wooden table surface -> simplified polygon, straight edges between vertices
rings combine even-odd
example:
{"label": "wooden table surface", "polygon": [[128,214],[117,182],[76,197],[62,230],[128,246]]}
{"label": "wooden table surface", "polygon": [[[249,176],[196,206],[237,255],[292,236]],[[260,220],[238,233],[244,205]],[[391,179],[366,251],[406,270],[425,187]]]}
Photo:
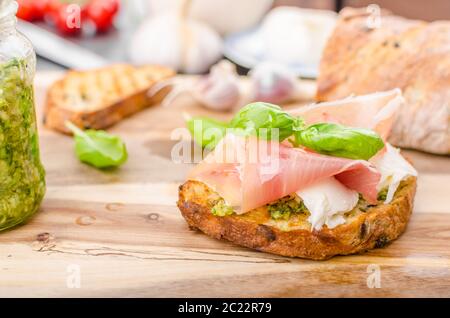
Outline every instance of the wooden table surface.
{"label": "wooden table surface", "polygon": [[[133,296],[224,297],[281,297],[352,296],[357,297],[384,296],[450,296],[450,158],[409,151],[404,151],[413,161],[420,173],[414,212],[406,233],[387,247],[359,255],[336,257],[327,261],[314,261],[286,258],[242,248],[229,243],[212,239],[200,233],[189,230],[175,205],[178,185],[183,182],[190,165],[172,163],[171,148],[178,141],[170,139],[172,129],[183,126],[182,111],[192,114],[210,114],[184,98],[169,108],[153,107],[115,126],[110,132],[118,134],[125,140],[129,151],[129,161],[122,167],[114,171],[100,171],[79,163],[74,154],[72,139],[40,127],[41,156],[47,172],[47,193],[40,212],[25,225],[0,234],[0,297],[23,296],[107,296],[129,297]],[[38,114],[40,120],[43,93],[56,74],[39,74],[36,79]],[[379,284],[373,284],[374,278],[379,277]]]}

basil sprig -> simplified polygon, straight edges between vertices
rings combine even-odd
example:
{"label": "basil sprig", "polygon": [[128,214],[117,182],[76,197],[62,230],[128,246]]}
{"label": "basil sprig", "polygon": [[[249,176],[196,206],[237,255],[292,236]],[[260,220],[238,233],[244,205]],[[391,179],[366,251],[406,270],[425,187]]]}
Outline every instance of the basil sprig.
{"label": "basil sprig", "polygon": [[[195,117],[187,120],[187,127],[197,144],[208,149],[213,149],[228,131],[241,136],[255,135],[260,138],[271,140],[276,138],[278,141],[282,141],[292,135],[293,131],[303,129],[305,124],[300,118],[296,118],[283,111],[279,106],[267,103],[259,102],[249,104],[241,109],[232,119],[229,123],[223,122],[208,118],[202,117]],[[272,128],[277,128],[277,134],[273,134]]]}
{"label": "basil sprig", "polygon": [[[289,141],[296,147],[303,146],[321,154],[344,158],[368,160],[384,147],[384,142],[378,134],[371,130],[351,127],[330,123],[320,123],[306,127],[303,120],[299,117],[294,117],[282,110],[279,106],[267,103],[257,102],[243,107],[233,118],[229,123],[221,122],[206,118],[192,118],[186,123],[196,142],[206,148],[213,149],[224,135],[230,131],[239,135],[255,135],[260,138],[271,140],[276,139],[280,142],[290,137]],[[273,134],[272,129],[278,129],[278,134]],[[195,129],[196,122],[200,129]]]}
{"label": "basil sprig", "polygon": [[294,134],[295,144],[298,144],[322,154],[353,159],[359,159],[368,160],[384,147],[384,143],[378,134],[371,130],[360,128],[356,128],[330,123],[319,123],[311,126]]}
{"label": "basil sprig", "polygon": [[70,122],[66,122],[65,126],[73,132],[75,141],[75,151],[80,161],[84,162],[97,168],[105,168],[116,167],[122,164],[126,161],[128,156],[125,144],[123,142],[118,136],[111,135],[104,131],[100,130],[92,130],[92,129],[84,131],[79,128]]}

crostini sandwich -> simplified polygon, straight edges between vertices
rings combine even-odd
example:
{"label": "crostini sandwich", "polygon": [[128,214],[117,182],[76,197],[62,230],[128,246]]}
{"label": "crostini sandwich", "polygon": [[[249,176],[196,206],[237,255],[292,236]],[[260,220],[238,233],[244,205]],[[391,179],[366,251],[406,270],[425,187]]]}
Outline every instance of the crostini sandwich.
{"label": "crostini sandwich", "polygon": [[[386,142],[397,110],[403,101],[400,90],[390,91],[309,106],[287,113],[274,105],[263,103],[253,103],[240,110],[229,124],[203,119],[191,119],[188,125],[192,131],[195,121],[203,123],[202,132],[192,132],[197,142],[212,150],[190,173],[187,180],[179,189],[178,206],[190,227],[195,228],[214,238],[227,240],[243,246],[280,255],[321,260],[337,255],[352,254],[383,246],[395,239],[404,231],[412,211],[417,172],[398,150]],[[217,133],[213,139],[204,129],[213,127]]]}

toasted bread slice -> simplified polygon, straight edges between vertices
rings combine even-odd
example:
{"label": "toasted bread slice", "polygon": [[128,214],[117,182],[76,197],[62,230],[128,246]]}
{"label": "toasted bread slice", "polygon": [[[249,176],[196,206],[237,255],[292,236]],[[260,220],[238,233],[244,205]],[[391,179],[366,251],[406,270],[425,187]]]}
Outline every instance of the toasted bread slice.
{"label": "toasted bread slice", "polygon": [[81,128],[103,129],[116,123],[123,118],[131,115],[161,100],[168,91],[164,90],[150,98],[147,93],[150,87],[159,81],[169,78],[175,74],[173,70],[159,66],[148,66],[136,67],[124,64],[118,64],[100,69],[89,71],[70,71],[60,80],[54,83],[48,90],[44,118],[44,124],[48,127],[66,133],[71,133],[64,125],[65,120],[69,120]]}
{"label": "toasted bread slice", "polygon": [[284,221],[276,221],[271,218],[266,206],[251,211],[242,215],[216,216],[211,213],[211,209],[215,202],[221,199],[219,195],[203,183],[196,181],[188,181],[180,186],[178,206],[190,227],[200,230],[206,234],[217,239],[224,239],[246,247],[285,256],[306,258],[317,260],[324,260],[336,255],[343,255],[363,252],[369,249],[382,247],[399,236],[405,229],[413,207],[413,200],[416,188],[416,177],[411,177],[401,183],[401,184],[390,204],[380,204],[363,210],[355,209],[344,216],[347,222],[329,230],[325,225],[320,231],[311,230],[311,225],[307,219],[308,215],[299,216],[293,222],[288,224]]}

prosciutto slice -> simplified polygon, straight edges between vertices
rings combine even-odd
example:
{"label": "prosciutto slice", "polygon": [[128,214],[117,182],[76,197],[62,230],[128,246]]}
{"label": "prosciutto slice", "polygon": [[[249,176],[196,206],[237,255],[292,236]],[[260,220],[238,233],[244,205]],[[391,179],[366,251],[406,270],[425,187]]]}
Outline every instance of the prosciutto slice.
{"label": "prosciutto slice", "polygon": [[298,148],[294,148],[275,142],[258,139],[254,137],[239,137],[228,133],[217,146],[215,150],[193,169],[189,175],[189,179],[203,182],[219,193],[229,205],[233,206],[237,213],[244,213],[307,187],[319,181],[333,176],[345,186],[362,194],[368,202],[375,203],[377,198],[377,185],[380,179],[380,175],[368,161],[346,159],[317,154]]}
{"label": "prosciutto slice", "polygon": [[292,115],[302,117],[308,125],[321,122],[333,122],[348,126],[354,127],[371,129],[375,131],[385,140],[389,137],[397,112],[404,101],[400,89],[393,90],[354,97],[350,97],[337,101],[327,102],[306,106],[288,111]]}

